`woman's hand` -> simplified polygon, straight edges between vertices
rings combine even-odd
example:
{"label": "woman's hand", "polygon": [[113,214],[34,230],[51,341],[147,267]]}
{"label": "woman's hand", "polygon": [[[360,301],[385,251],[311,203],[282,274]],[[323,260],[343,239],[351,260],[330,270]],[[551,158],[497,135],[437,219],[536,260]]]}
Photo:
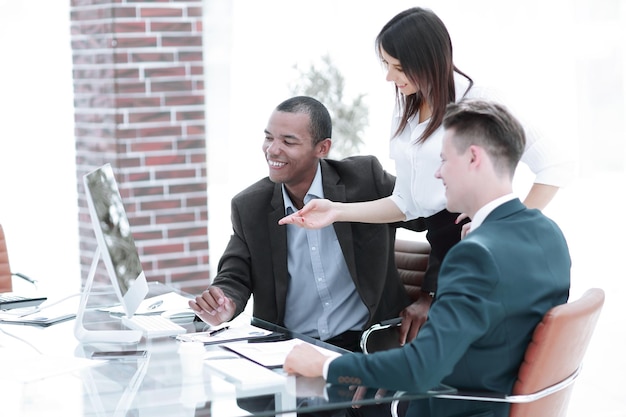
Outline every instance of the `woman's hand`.
{"label": "woman's hand", "polygon": [[319,229],[327,226],[335,222],[338,216],[338,211],[335,204],[329,200],[325,199],[313,199],[300,210],[279,220],[279,225],[294,224],[301,227],[309,229]]}
{"label": "woman's hand", "polygon": [[[471,226],[471,222],[468,222],[462,226],[460,239],[462,240],[469,233]],[[458,224],[465,219],[470,217],[466,213],[462,213],[456,218],[455,223]]]}

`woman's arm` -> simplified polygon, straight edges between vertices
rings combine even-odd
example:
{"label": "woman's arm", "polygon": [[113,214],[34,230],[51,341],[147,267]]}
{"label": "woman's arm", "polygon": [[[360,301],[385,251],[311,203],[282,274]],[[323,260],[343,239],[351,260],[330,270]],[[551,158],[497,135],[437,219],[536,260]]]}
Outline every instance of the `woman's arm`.
{"label": "woman's arm", "polygon": [[322,228],[336,222],[386,223],[391,223],[405,220],[405,216],[390,198],[388,197],[376,200],[364,202],[348,203],[334,202],[324,199],[316,199],[311,201],[297,212],[285,217],[278,222],[282,225],[287,224],[295,224],[304,228],[317,229]]}
{"label": "woman's arm", "polygon": [[524,201],[522,202],[529,208],[536,208],[542,211],[547,206],[554,197],[558,191],[559,187],[544,184],[534,183]]}

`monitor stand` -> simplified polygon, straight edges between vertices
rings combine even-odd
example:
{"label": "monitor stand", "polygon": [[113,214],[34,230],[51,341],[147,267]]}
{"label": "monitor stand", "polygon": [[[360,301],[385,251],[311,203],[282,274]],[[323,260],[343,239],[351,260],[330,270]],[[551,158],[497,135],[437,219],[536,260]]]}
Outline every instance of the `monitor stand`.
{"label": "monitor stand", "polygon": [[101,254],[99,246],[96,249],[85,287],[82,293],[75,323],[74,332],[75,336],[80,342],[93,343],[103,342],[104,343],[122,343],[127,344],[138,343],[142,336],[142,332],[135,330],[90,330],[85,328],[83,322],[84,315],[87,305],[87,300],[89,296]]}

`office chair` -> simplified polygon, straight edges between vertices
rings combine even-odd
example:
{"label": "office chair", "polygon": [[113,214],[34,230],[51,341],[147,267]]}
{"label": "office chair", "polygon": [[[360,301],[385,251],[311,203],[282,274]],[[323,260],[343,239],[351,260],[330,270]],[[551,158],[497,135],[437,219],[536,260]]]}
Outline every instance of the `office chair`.
{"label": "office chair", "polygon": [[0,226],[0,293],[7,292],[11,292],[13,288],[12,281],[12,277],[16,276],[27,281],[36,286],[36,281],[20,273],[12,273],[10,266],[6,241],[5,235],[1,224]]}
{"label": "office chair", "polygon": [[[580,299],[554,307],[545,314],[543,319],[536,327],[520,368],[511,395],[500,393],[467,393],[460,391],[456,393],[435,395],[439,398],[470,401],[491,401],[512,403],[509,417],[530,417],[540,416],[565,417],[574,382],[580,373],[583,359],[605,300],[605,294],[602,289],[592,288],[585,292]],[[398,399],[392,403],[392,415],[397,416]]]}
{"label": "office chair", "polygon": [[2,227],[0,224],[0,292],[12,292],[12,276],[9,261],[8,254],[4,232]]}
{"label": "office chair", "polygon": [[521,417],[545,415],[556,417],[565,417],[573,387],[573,383],[580,373],[583,359],[604,304],[605,294],[603,289],[593,288],[586,291],[578,300],[555,307],[548,311],[534,332],[518,374],[518,378],[513,388],[513,394],[505,398],[512,403],[510,417]]}
{"label": "office chair", "polygon": [[[430,244],[427,242],[396,239],[395,243],[394,256],[399,275],[408,294],[412,302],[417,301],[422,293],[421,288],[426,270],[428,265],[428,260],[430,252]],[[398,326],[402,320],[398,318],[374,324],[361,335],[360,346],[363,353],[367,353],[399,347],[399,330]]]}
{"label": "office chair", "polygon": [[396,239],[395,246],[395,262],[401,279],[412,301],[416,301],[419,297],[421,293],[421,288],[425,272],[428,265],[428,260],[430,252],[430,245],[426,242]]}

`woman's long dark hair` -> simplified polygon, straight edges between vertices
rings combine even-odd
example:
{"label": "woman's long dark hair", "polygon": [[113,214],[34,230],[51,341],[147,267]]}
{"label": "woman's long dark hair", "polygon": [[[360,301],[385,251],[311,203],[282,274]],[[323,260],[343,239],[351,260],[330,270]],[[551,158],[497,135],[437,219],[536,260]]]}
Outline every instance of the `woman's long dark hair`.
{"label": "woman's long dark hair", "polygon": [[[423,134],[418,138],[417,142],[422,143],[441,125],[447,104],[455,101],[456,95],[454,81],[454,71],[469,79],[469,86],[466,92],[473,86],[473,80],[454,66],[451,40],[448,32],[442,21],[430,10],[416,7],[403,11],[390,20],[382,29],[378,35],[375,42],[377,52],[382,59],[382,49],[389,55],[400,61],[403,70],[407,77],[414,85],[419,86],[419,92],[404,97],[402,120],[393,136],[397,136],[406,128],[409,119],[417,114],[424,100],[429,100],[429,104],[432,110],[431,118]],[[403,96],[396,86],[396,98],[401,106]],[[426,98],[422,91],[428,91]]]}

